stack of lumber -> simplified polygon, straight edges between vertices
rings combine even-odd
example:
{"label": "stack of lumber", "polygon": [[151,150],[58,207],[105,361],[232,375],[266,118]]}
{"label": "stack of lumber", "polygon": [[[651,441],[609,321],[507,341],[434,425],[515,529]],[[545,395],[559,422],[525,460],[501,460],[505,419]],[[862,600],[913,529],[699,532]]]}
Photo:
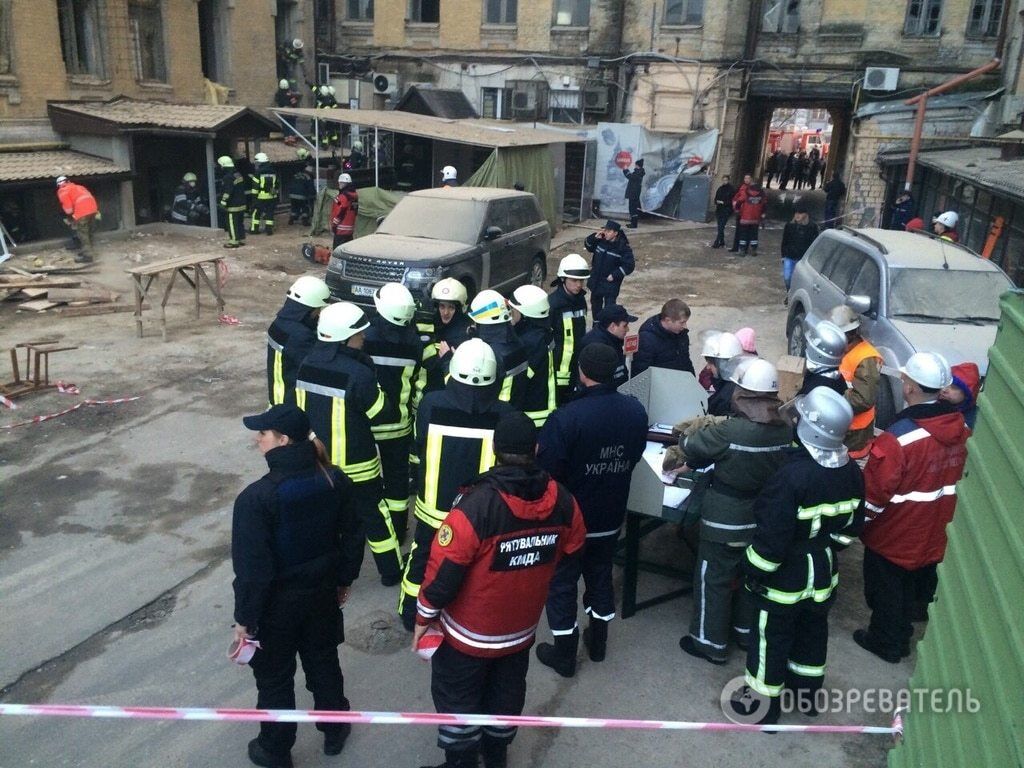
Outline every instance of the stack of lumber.
{"label": "stack of lumber", "polygon": [[120,303],[120,294],[78,278],[52,275],[6,275],[0,275],[0,295],[7,301],[18,302],[17,311],[36,312],[55,311],[65,315],[79,316],[129,311],[134,309],[129,303]]}

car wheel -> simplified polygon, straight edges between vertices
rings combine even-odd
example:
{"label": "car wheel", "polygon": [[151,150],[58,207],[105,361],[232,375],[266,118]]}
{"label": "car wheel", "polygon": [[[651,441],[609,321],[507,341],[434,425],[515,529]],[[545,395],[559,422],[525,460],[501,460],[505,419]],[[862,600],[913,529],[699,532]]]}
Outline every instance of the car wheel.
{"label": "car wheel", "polygon": [[534,286],[540,287],[544,287],[546,275],[546,262],[541,256],[537,256],[532,260],[529,276],[529,283]]}
{"label": "car wheel", "polygon": [[791,318],[787,330],[787,353],[792,356],[801,357],[805,356],[806,342],[804,335],[804,327],[805,313],[801,311],[797,311]]}
{"label": "car wheel", "polygon": [[896,410],[891,382],[889,377],[882,373],[880,380],[876,398],[875,411],[875,425],[880,429],[885,429],[892,424],[895,417]]}

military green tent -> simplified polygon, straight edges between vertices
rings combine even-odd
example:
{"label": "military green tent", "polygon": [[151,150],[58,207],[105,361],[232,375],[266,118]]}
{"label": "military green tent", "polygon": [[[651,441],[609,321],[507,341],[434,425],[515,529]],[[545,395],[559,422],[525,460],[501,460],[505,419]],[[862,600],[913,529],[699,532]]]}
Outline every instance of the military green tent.
{"label": "military green tent", "polygon": [[557,207],[552,158],[547,145],[495,148],[481,167],[465,182],[464,186],[512,188],[516,182],[521,182],[526,190],[537,197],[543,217],[548,221],[553,235],[557,226]]}
{"label": "military green tent", "polygon": [[[360,237],[375,232],[377,225],[377,220],[391,211],[403,194],[375,187],[359,188],[359,205],[354,237]],[[311,236],[329,234],[331,209],[338,192],[337,188],[325,188],[320,192],[314,205],[310,231]]]}

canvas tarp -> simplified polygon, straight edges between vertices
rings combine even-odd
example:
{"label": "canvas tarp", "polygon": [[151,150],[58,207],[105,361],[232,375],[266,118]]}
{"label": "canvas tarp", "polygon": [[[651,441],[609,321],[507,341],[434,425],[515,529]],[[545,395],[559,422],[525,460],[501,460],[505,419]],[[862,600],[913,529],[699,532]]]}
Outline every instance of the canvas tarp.
{"label": "canvas tarp", "polygon": [[547,220],[553,235],[558,226],[556,197],[552,157],[546,145],[495,149],[480,168],[465,182],[464,186],[475,187],[495,187],[513,189],[515,182],[521,182],[526,190],[537,196],[542,215]]}
{"label": "canvas tarp", "polygon": [[[359,188],[359,205],[354,237],[358,238],[375,232],[378,218],[387,215],[394,207],[403,194],[375,187]],[[330,233],[330,220],[332,205],[338,193],[338,189],[329,187],[321,190],[314,204],[310,235],[313,236]]]}

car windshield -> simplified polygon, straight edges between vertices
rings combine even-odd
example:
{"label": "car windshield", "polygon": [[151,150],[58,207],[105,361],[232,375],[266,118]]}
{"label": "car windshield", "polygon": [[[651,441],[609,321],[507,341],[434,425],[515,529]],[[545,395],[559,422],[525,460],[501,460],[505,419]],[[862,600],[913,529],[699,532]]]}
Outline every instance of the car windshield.
{"label": "car windshield", "polygon": [[377,229],[378,234],[398,235],[459,242],[472,245],[478,242],[481,232],[480,216],[485,207],[471,200],[447,200],[434,197],[419,197],[412,195],[402,198]]}
{"label": "car windshield", "polygon": [[998,271],[977,271],[901,268],[890,271],[889,317],[914,322],[969,322],[982,323],[997,322],[1000,314],[999,296],[1012,287],[1007,278]]}

